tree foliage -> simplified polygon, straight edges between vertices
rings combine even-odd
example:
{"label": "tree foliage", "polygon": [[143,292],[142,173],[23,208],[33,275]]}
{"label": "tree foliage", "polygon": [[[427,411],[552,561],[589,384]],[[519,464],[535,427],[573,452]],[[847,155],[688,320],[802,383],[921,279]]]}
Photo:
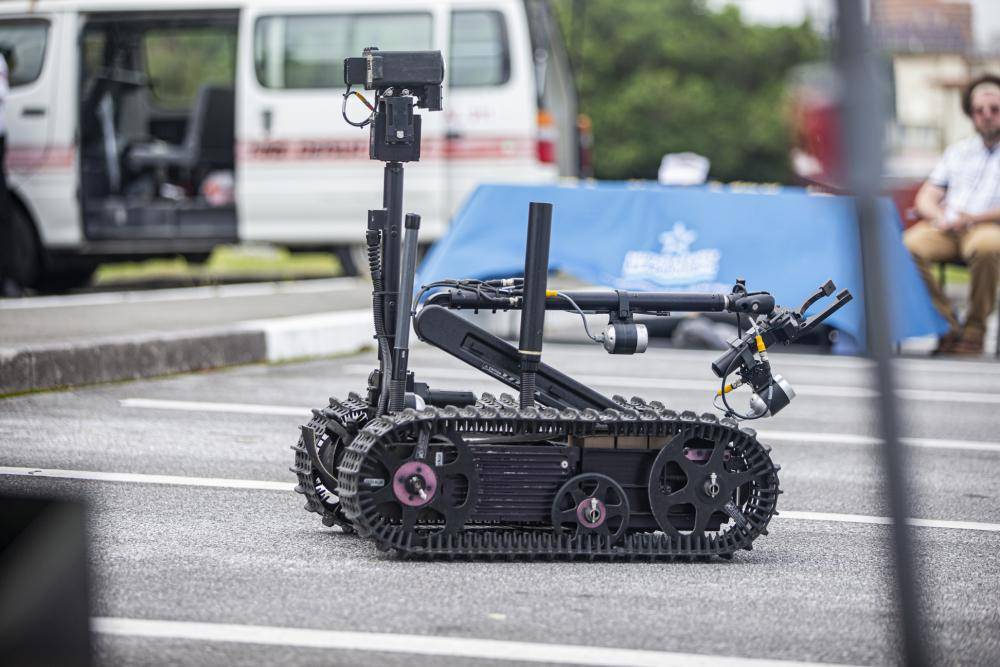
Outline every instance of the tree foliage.
{"label": "tree foliage", "polygon": [[191,107],[199,87],[206,84],[233,85],[235,78],[236,48],[236,35],[233,30],[213,27],[152,30],[143,35],[148,72],[153,84],[153,95],[158,103],[168,108],[181,109]]}
{"label": "tree foliage", "polygon": [[595,176],[608,179],[654,178],[664,153],[691,151],[710,157],[713,180],[788,181],[791,176],[788,160],[790,136],[784,112],[784,90],[790,67],[823,56],[824,42],[808,25],[777,27],[747,25],[733,6],[717,13],[708,9],[702,0],[554,0],[554,5],[574,61],[581,108],[593,121],[595,145]]}

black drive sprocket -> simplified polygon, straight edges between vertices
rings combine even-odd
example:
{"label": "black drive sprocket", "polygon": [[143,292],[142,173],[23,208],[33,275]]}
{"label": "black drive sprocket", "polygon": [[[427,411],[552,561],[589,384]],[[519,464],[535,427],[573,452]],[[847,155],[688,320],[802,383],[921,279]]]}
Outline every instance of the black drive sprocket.
{"label": "black drive sprocket", "polygon": [[339,526],[346,532],[353,532],[353,527],[344,515],[339,499],[335,494],[336,484],[336,471],[344,451],[344,445],[350,442],[366,420],[369,406],[360,396],[352,392],[346,400],[330,398],[327,408],[313,410],[312,419],[303,427],[298,441],[292,448],[294,452],[294,463],[290,469],[297,477],[296,492],[304,495],[306,499],[304,509],[321,515],[323,524],[327,526]]}

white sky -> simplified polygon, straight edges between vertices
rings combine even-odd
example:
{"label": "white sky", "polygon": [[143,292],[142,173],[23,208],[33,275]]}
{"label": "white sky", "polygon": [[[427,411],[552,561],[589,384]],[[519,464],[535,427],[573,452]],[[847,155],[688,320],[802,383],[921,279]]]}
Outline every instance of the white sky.
{"label": "white sky", "polygon": [[[761,23],[797,23],[808,17],[812,18],[814,27],[823,30],[833,20],[836,4],[836,0],[707,0],[709,7],[718,8],[730,4],[739,6],[745,19]],[[1000,0],[969,0],[973,7],[973,29],[977,46],[981,48],[1000,48]]]}

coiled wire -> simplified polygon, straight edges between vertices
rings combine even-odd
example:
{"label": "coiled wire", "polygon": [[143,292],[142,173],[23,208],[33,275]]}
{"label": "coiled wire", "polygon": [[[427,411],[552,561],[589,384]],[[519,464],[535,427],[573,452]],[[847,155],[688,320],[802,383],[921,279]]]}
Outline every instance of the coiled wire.
{"label": "coiled wire", "polygon": [[384,288],[381,271],[380,254],[381,232],[370,232],[367,238],[367,250],[369,267],[372,279],[373,291],[373,318],[380,359],[380,393],[376,410],[376,417],[385,414],[389,398],[389,383],[388,379],[391,375],[391,357],[384,317]]}

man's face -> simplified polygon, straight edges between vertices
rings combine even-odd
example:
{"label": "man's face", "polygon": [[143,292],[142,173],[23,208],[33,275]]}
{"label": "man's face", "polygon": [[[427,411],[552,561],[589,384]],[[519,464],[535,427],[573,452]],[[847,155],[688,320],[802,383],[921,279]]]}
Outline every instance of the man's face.
{"label": "man's face", "polygon": [[993,84],[982,84],[974,89],[971,98],[972,120],[977,131],[987,144],[992,144],[1000,140],[1000,87]]}

